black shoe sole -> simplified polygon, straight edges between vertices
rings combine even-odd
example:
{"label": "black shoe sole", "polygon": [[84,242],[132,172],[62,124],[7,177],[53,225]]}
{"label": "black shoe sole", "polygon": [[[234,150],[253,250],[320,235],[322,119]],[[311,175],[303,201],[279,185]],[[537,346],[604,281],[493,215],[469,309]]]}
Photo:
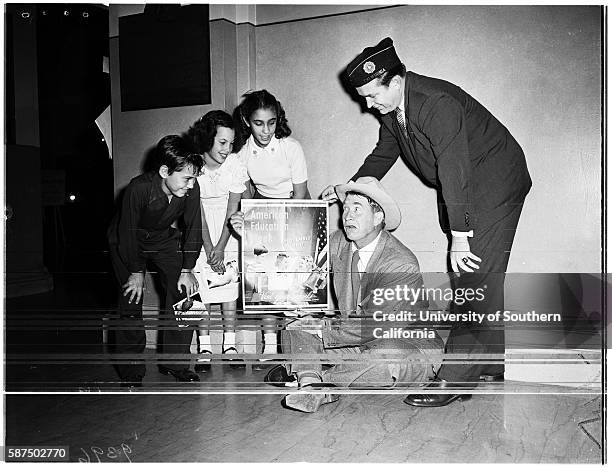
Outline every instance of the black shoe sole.
{"label": "black shoe sole", "polygon": [[462,401],[466,401],[472,398],[472,394],[456,394],[441,403],[430,403],[432,402],[415,403],[414,401],[410,400],[410,396],[406,397],[403,402],[408,405],[416,407],[425,407],[423,408],[432,407],[442,407],[450,404],[456,400]]}

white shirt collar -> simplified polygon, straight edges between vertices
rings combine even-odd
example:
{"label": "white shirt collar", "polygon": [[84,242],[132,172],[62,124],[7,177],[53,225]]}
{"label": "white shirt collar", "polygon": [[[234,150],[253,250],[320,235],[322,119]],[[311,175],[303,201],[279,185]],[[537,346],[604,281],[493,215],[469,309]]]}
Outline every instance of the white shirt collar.
{"label": "white shirt collar", "polygon": [[[374,240],[362,248],[359,249],[359,256],[358,269],[360,273],[366,272],[367,265],[373,254],[379,242],[381,236],[382,230],[381,230]],[[353,252],[358,249],[353,241],[351,244],[351,251]]]}
{"label": "white shirt collar", "polygon": [[267,151],[275,153],[279,150],[280,140],[274,136],[271,139],[270,143],[264,148],[258,146],[254,139],[252,133],[247,140],[248,150],[249,154],[260,154]]}
{"label": "white shirt collar", "polygon": [[407,78],[404,78],[402,83],[401,90],[401,100],[399,106],[397,107],[401,112],[405,114],[405,79]]}

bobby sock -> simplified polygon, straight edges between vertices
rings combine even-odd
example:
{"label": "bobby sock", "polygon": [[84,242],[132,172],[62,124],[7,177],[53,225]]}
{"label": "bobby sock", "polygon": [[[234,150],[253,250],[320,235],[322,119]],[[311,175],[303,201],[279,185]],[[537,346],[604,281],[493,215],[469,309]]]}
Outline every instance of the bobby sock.
{"label": "bobby sock", "polygon": [[199,351],[200,353],[205,350],[206,350],[212,353],[212,351],[210,335],[199,335]]}
{"label": "bobby sock", "polygon": [[223,349],[226,350],[232,347],[236,347],[235,341],[236,339],[236,333],[234,332],[224,332],[224,336]]}
{"label": "bobby sock", "polygon": [[264,333],[264,353],[267,354],[276,354],[277,352],[277,337],[276,333]]}

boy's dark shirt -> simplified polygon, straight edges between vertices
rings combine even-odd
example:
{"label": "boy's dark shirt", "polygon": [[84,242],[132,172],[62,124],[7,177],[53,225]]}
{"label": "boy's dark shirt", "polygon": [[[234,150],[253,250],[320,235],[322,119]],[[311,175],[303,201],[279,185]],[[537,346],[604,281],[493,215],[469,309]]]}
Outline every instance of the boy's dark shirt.
{"label": "boy's dark shirt", "polygon": [[146,258],[142,253],[146,251],[158,251],[180,237],[178,231],[170,226],[183,215],[184,227],[182,247],[183,255],[182,269],[194,268],[202,246],[202,222],[200,210],[200,189],[197,181],[185,197],[172,196],[170,203],[162,188],[163,178],[156,172],[147,172],[132,179],[126,188],[121,207],[113,219],[109,228],[108,235],[110,245],[117,245],[121,257],[130,272],[140,272],[145,270]]}

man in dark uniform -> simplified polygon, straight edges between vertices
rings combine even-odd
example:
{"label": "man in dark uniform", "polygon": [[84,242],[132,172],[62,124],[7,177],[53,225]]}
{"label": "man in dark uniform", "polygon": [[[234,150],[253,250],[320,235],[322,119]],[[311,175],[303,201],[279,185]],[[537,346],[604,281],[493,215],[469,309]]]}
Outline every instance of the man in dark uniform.
{"label": "man in dark uniform", "polygon": [[[197,291],[198,283],[192,271],[199,255],[202,244],[202,226],[199,185],[196,179],[202,167],[202,157],[190,151],[180,136],[173,135],[162,138],[157,147],[159,161],[157,170],[145,173],[131,180],[124,193],[122,205],[111,223],[108,233],[111,259],[116,276],[122,289],[119,294],[119,304],[120,316],[118,329],[115,333],[116,351],[120,353],[141,353],[145,350],[146,338],[142,316],[142,302],[146,264],[151,262],[160,274],[165,293],[165,300],[162,306],[163,353],[188,354],[193,331],[190,327],[180,331],[175,319],[172,305]],[[140,387],[145,373],[145,364],[120,364],[116,366],[124,387]],[[185,363],[160,366],[161,373],[172,374],[179,381],[199,381],[198,377]],[[177,220],[182,220],[184,225],[183,234],[173,226]]]}
{"label": "man in dark uniform", "polygon": [[[452,270],[461,274],[452,283],[455,288],[486,289],[485,300],[472,300],[454,311],[459,313],[469,311],[490,314],[503,309],[503,293],[504,277],[515,232],[524,200],[531,187],[531,181],[522,149],[506,128],[478,102],[460,88],[448,82],[408,72],[397,56],[392,39],[386,38],[375,46],[364,49],[347,67],[346,78],[370,107],[382,114],[379,141],[352,179],[356,180],[363,176],[373,176],[380,179],[388,172],[400,155],[427,185],[437,189],[440,225],[445,232],[450,231],[451,243],[449,255]],[[446,358],[431,389],[459,387],[473,388],[480,379],[503,380],[504,332],[501,323],[486,320],[480,325],[471,323],[454,325],[446,345]],[[403,402],[416,406],[441,406],[465,396],[454,394],[411,394]],[[334,187],[329,186],[321,193],[324,199],[335,199]],[[460,364],[466,360],[488,360],[489,364]]]}

